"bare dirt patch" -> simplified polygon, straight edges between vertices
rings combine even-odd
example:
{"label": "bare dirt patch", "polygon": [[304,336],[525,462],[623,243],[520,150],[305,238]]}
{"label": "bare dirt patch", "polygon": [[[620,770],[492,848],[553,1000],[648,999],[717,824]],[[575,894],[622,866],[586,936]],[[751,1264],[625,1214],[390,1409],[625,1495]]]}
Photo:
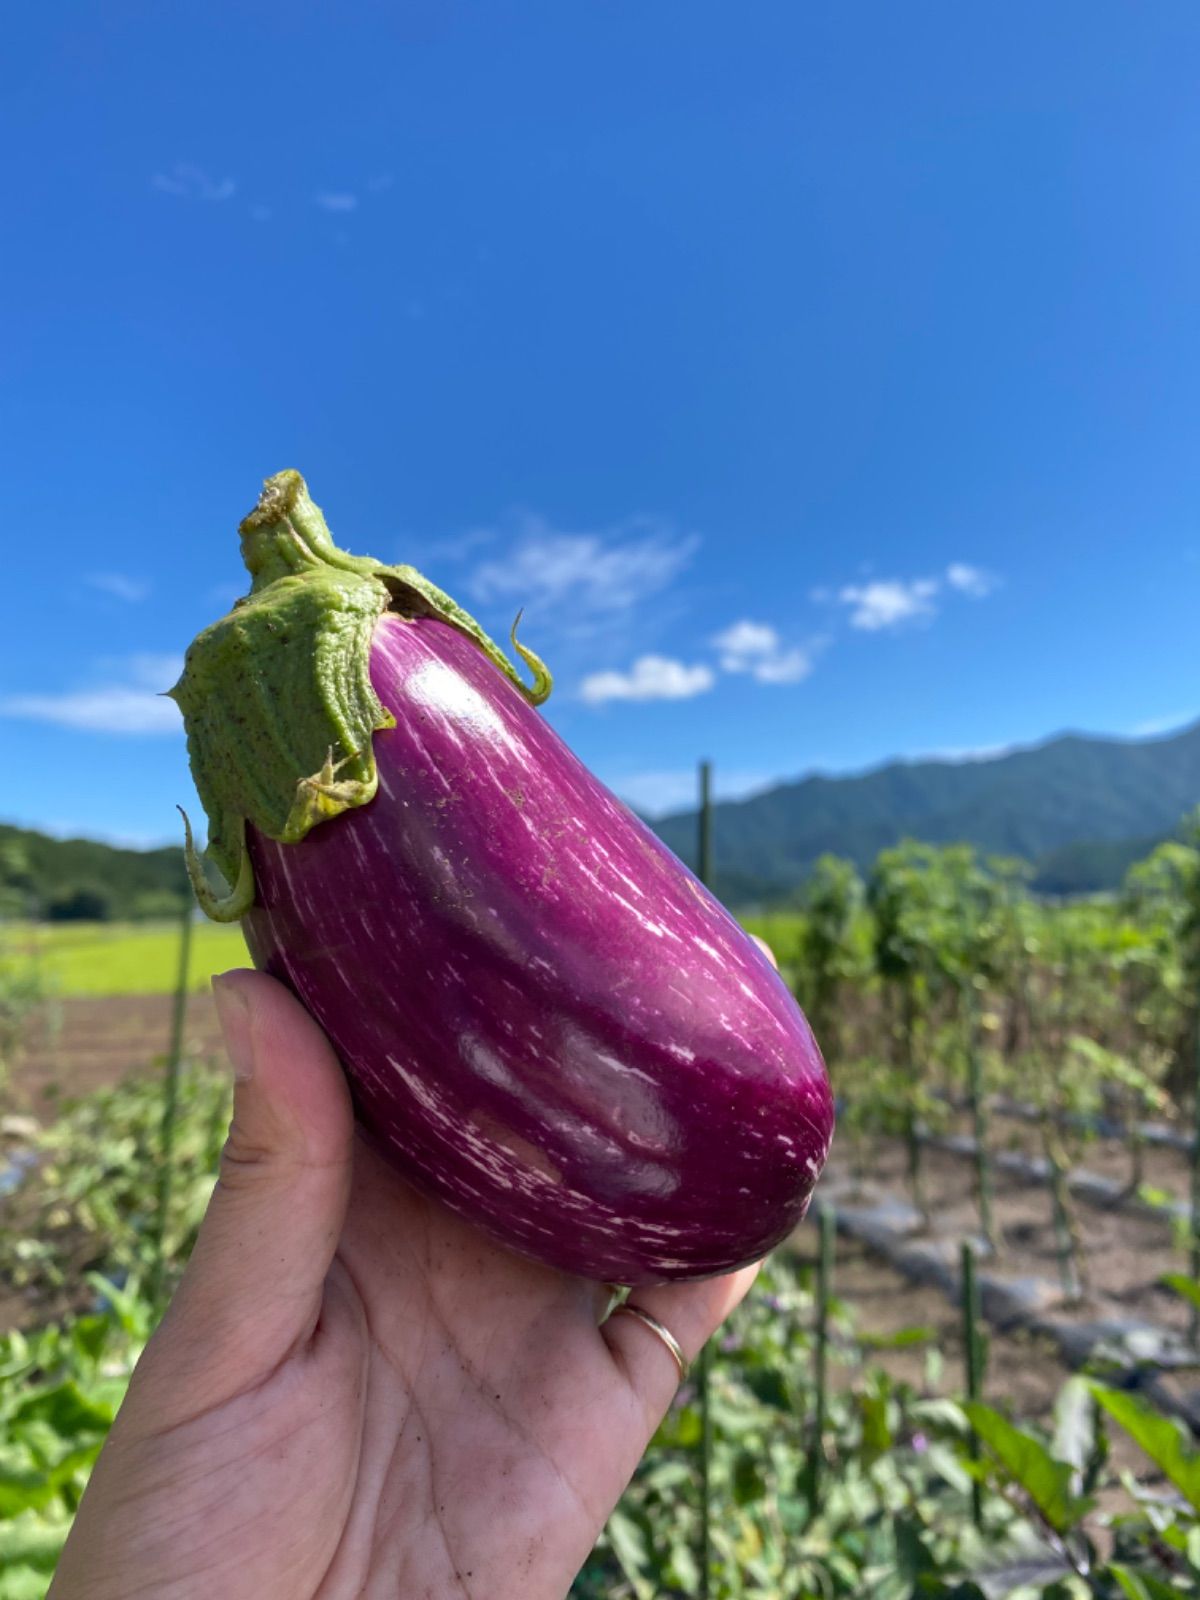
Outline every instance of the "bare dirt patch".
{"label": "bare dirt patch", "polygon": [[[163,1060],[169,1047],[173,998],[169,995],[61,999],[45,1007],[32,1018],[25,1032],[24,1046],[8,1084],[6,1098],[11,1107],[45,1119],[53,1115],[57,1104],[96,1089],[114,1085],[133,1073],[145,1073]],[[220,1057],[220,1034],[211,993],[189,995],[184,1033],[185,1053],[194,1058]]]}

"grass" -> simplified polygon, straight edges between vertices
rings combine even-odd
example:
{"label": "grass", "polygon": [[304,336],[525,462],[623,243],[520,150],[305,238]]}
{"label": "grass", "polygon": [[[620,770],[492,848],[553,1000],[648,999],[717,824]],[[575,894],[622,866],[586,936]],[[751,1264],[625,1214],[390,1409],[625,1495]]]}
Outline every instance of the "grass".
{"label": "grass", "polygon": [[739,918],[746,930],[764,940],[771,948],[780,967],[791,967],[797,959],[799,941],[802,930],[802,919],[794,912],[782,912],[743,916]]}
{"label": "grass", "polygon": [[[0,924],[0,963],[18,965],[39,962],[44,983],[57,996],[113,996],[167,993],[173,991],[178,957],[179,924],[170,921],[127,923]],[[206,989],[213,974],[249,961],[240,930],[236,925],[222,926],[198,918],[193,930],[190,974],[192,990]],[[792,914],[746,918],[746,927],[769,941],[782,965],[791,960],[799,921]]]}
{"label": "grass", "polygon": [[[19,965],[37,963],[46,987],[60,996],[111,996],[166,993],[174,989],[178,958],[179,924],[170,921],[145,923],[67,923],[46,925],[0,924],[0,963]],[[207,988],[212,974],[249,961],[240,928],[198,921],[194,928],[189,974],[193,991]]]}

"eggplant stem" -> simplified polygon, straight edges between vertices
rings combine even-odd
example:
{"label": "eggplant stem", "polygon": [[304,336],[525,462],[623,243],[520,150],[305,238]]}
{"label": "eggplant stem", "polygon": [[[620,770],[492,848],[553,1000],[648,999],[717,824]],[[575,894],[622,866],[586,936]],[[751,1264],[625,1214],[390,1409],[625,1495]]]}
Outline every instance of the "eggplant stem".
{"label": "eggplant stem", "polygon": [[510,638],[513,648],[533,675],[534,683],[529,687],[517,680],[518,686],[529,703],[534,706],[541,705],[548,698],[552,688],[552,676],[542,659],[533,651],[521,643],[517,636],[517,630],[523,615],[523,607],[517,614],[510,631]]}
{"label": "eggplant stem", "polygon": [[224,896],[217,895],[206,878],[201,857],[195,846],[193,833],[186,810],[178,806],[185,828],[185,866],[196,900],[207,917],[216,922],[236,922],[252,907],[255,895],[255,884],[253,870],[244,840],[244,823],[237,880],[230,892]]}

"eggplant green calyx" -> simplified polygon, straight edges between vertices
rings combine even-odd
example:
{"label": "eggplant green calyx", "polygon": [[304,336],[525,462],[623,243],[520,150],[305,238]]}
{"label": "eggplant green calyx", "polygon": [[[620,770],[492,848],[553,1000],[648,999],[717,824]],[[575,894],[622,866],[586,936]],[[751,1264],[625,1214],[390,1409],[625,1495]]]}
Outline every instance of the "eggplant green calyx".
{"label": "eggplant green calyx", "polygon": [[467,612],[410,566],[390,566],[338,549],[300,474],[289,469],[266,480],[258,504],[240,525],[242,556],[252,579],[250,592],[224,617],[200,633],[187,652],[183,674],[171,693],[184,715],[192,773],[209,822],[208,855],[232,888],[222,897],[209,884],[185,817],[187,868],[200,905],[215,921],[237,920],[254,901],[253,877],[245,847],[245,824],[282,843],[298,843],[314,826],[373,799],[378,782],[372,742],[375,731],[395,725],[371,684],[369,665],[373,630],[382,614],[442,620],[473,640],[533,706],[545,701],[553,683],[544,663],[512,634],[512,646],[533,677],[527,685],[507,656]]}

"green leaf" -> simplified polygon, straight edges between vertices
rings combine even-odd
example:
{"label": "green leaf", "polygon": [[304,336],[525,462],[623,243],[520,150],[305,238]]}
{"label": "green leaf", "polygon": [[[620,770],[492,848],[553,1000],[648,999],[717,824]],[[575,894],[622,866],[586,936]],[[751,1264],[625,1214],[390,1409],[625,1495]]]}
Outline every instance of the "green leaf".
{"label": "green leaf", "polygon": [[1200,1281],[1195,1280],[1183,1273],[1171,1273],[1163,1276],[1160,1281],[1164,1285],[1195,1306],[1200,1308]]}
{"label": "green leaf", "polygon": [[93,1362],[98,1359],[107,1340],[111,1327],[107,1318],[97,1315],[86,1315],[78,1318],[71,1327],[71,1340],[79,1354],[88,1360]]}
{"label": "green leaf", "polygon": [[80,1472],[93,1466],[103,1445],[103,1439],[95,1439],[90,1442],[68,1449],[58,1460],[53,1463],[49,1472],[49,1481],[56,1489],[60,1489],[74,1480]]}
{"label": "green leaf", "polygon": [[1124,1429],[1159,1468],[1196,1511],[1200,1512],[1200,1454],[1187,1448],[1177,1425],[1153,1409],[1137,1396],[1094,1383],[1091,1389],[1097,1401],[1120,1427]]}
{"label": "green leaf", "polygon": [[50,1577],[47,1572],[37,1570],[25,1564],[0,1571],[0,1600],[44,1600]]}
{"label": "green leaf", "polygon": [[614,1554],[622,1570],[632,1586],[639,1600],[655,1600],[656,1587],[647,1574],[651,1565],[649,1544],[644,1528],[633,1518],[619,1508],[610,1515],[606,1530]]}
{"label": "green leaf", "polygon": [[742,1376],[746,1386],[758,1401],[774,1410],[790,1413],[794,1408],[794,1400],[784,1375],[776,1366],[747,1369]]}
{"label": "green leaf", "polygon": [[140,1295],[140,1286],[136,1278],[131,1278],[123,1288],[96,1272],[89,1272],[84,1276],[89,1285],[114,1312],[123,1331],[134,1339],[147,1339],[150,1330],[152,1313],[148,1303]]}
{"label": "green leaf", "polygon": [[60,1553],[70,1526],[69,1521],[48,1522],[29,1514],[15,1520],[0,1522],[0,1573],[10,1566],[24,1565],[48,1572],[52,1570]]}
{"label": "green leaf", "polygon": [[680,1449],[691,1448],[699,1443],[702,1431],[701,1414],[696,1406],[691,1405],[667,1412],[654,1437],[653,1444],[659,1449]]}
{"label": "green leaf", "polygon": [[639,1484],[645,1487],[647,1493],[665,1500],[674,1495],[686,1495],[690,1490],[695,1478],[695,1466],[691,1459],[685,1461],[660,1454],[657,1460],[652,1459],[650,1465],[643,1467],[639,1474]]}
{"label": "green leaf", "polygon": [[927,1575],[936,1574],[937,1566],[932,1553],[922,1537],[922,1529],[916,1518],[903,1514],[896,1518],[894,1527],[897,1565],[907,1585],[917,1587]]}
{"label": "green leaf", "polygon": [[966,1494],[970,1489],[972,1480],[964,1462],[947,1446],[939,1443],[931,1446],[925,1458],[931,1469],[959,1494]]}
{"label": "green leaf", "polygon": [[919,1401],[911,1405],[908,1412],[911,1422],[942,1435],[963,1436],[967,1427],[962,1405],[958,1402],[945,1398],[935,1398]]}
{"label": "green leaf", "polygon": [[1071,1493],[1072,1468],[1067,1463],[1056,1461],[1047,1448],[1032,1434],[1017,1427],[990,1407],[978,1402],[966,1402],[963,1409],[981,1441],[994,1457],[1006,1475],[1028,1495],[1048,1524],[1061,1534],[1070,1531],[1092,1502],[1078,1498]]}
{"label": "green leaf", "polygon": [[740,1451],[735,1459],[732,1474],[732,1485],[734,1501],[741,1507],[759,1500],[766,1494],[767,1486],[756,1455],[748,1451]]}
{"label": "green leaf", "polygon": [[688,1595],[700,1592],[700,1573],[694,1550],[689,1544],[681,1540],[677,1540],[671,1550],[667,1576],[670,1583]]}
{"label": "green leaf", "polygon": [[98,1403],[83,1393],[73,1379],[50,1388],[35,1392],[17,1406],[12,1414],[12,1420],[15,1425],[36,1421],[45,1423],[62,1437],[72,1439],[81,1433],[92,1432],[105,1433],[111,1425],[115,1413],[111,1407]]}
{"label": "green leaf", "polygon": [[12,1518],[27,1510],[39,1510],[49,1505],[55,1496],[55,1487],[46,1474],[28,1467],[22,1468],[0,1464],[0,1518]]}
{"label": "green leaf", "polygon": [[862,1425],[862,1453],[868,1464],[876,1461],[891,1449],[893,1441],[892,1431],[888,1420],[888,1400],[884,1394],[865,1394],[861,1397]]}
{"label": "green leaf", "polygon": [[862,1349],[876,1351],[897,1350],[929,1344],[937,1340],[938,1336],[937,1330],[930,1327],[915,1326],[899,1330],[890,1334],[880,1334],[864,1333],[859,1335],[858,1342]]}
{"label": "green leaf", "polygon": [[1095,1446],[1096,1424],[1096,1411],[1094,1398],[1087,1380],[1073,1375],[1063,1386],[1057,1398],[1054,1414],[1055,1428],[1053,1444],[1053,1454],[1057,1460],[1067,1463],[1082,1477]]}
{"label": "green leaf", "polygon": [[1148,1573],[1138,1573],[1121,1564],[1111,1563],[1107,1569],[1109,1575],[1115,1578],[1127,1600],[1177,1600],[1178,1592],[1173,1586]]}

